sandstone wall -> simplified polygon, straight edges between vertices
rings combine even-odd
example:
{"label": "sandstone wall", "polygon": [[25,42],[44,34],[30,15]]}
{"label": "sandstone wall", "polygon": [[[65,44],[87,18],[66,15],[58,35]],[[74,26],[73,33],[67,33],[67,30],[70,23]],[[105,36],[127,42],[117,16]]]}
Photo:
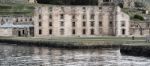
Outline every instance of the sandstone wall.
{"label": "sandstone wall", "polygon": [[[51,5],[49,6],[42,6],[36,7],[35,14],[35,36],[59,36],[59,37],[63,36],[67,37],[76,36],[102,36],[106,35],[106,36],[114,34],[112,29],[114,26],[109,27],[110,22],[114,23],[114,20],[111,20],[109,19],[113,17],[111,13],[113,12],[113,8],[111,7],[106,8],[95,6],[63,6]],[[49,29],[52,29],[53,34],[49,34]],[[64,35],[61,35],[61,29],[65,30],[64,31]],[[64,19],[60,19],[61,16],[59,15],[63,14],[64,15]],[[49,26],[49,22],[52,22],[53,25],[51,26]],[[42,34],[39,34],[39,29],[42,30]],[[83,30],[85,29],[86,30],[86,34],[83,34]],[[61,22],[64,22],[64,26],[61,26]],[[73,28],[72,23],[75,22],[75,26]],[[86,26],[83,26],[83,22],[86,22]],[[52,19],[49,19],[49,16],[52,15]],[[39,26],[39,22],[43,23],[41,24],[43,25]],[[41,19],[39,19],[39,14],[41,17]],[[75,32],[75,34],[73,34],[73,29]],[[84,18],[86,19],[83,19],[83,15],[85,15]],[[93,27],[91,24],[93,21]],[[108,30],[111,29],[112,31]],[[91,16],[92,14],[93,16],[93,17]],[[73,17],[74,15],[74,19]]]}

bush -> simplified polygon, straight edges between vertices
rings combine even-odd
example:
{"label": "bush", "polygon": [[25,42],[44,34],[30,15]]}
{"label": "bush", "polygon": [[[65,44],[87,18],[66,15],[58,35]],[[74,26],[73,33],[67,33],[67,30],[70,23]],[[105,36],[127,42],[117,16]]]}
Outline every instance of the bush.
{"label": "bush", "polygon": [[97,5],[98,4],[98,0],[37,0],[38,3],[45,4],[51,4],[64,5]]}
{"label": "bush", "polygon": [[143,21],[144,20],[143,16],[139,15],[134,15],[134,19],[142,20]]}

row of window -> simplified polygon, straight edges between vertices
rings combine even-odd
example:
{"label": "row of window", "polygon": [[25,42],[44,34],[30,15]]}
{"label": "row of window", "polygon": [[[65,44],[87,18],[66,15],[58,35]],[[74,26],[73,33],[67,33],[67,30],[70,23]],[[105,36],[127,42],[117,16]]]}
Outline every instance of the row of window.
{"label": "row of window", "polygon": [[[94,29],[90,29],[90,33],[91,35],[95,35],[95,30]],[[64,29],[60,29],[60,35],[64,35],[65,31]],[[82,29],[82,34],[85,35],[87,34],[87,30],[86,29]],[[53,30],[51,29],[49,29],[49,34],[52,35],[53,34]],[[74,29],[72,29],[72,34],[75,35],[76,34],[76,30]],[[39,35],[43,34],[42,33],[42,29],[39,29]]]}
{"label": "row of window", "polygon": [[[90,17],[91,20],[94,20],[95,18],[95,14],[91,14]],[[60,14],[60,19],[64,19],[64,14]],[[85,14],[83,14],[82,19],[86,19],[87,18]],[[72,15],[72,19],[76,19],[76,15]],[[49,15],[49,19],[52,19],[53,18],[52,15]],[[39,15],[39,19],[42,19],[42,17],[43,16]]]}
{"label": "row of window", "polygon": [[[33,21],[31,17],[30,19],[24,19],[24,21]],[[20,19],[16,19],[16,23],[17,22],[21,21],[22,23],[23,19],[19,20]]]}
{"label": "row of window", "polygon": [[[82,7],[83,12],[85,12],[87,8],[86,7]],[[49,11],[52,12],[53,10],[53,8],[51,7],[49,7]],[[61,10],[64,11],[65,10],[64,7],[61,7]],[[101,8],[103,7],[99,7],[99,10],[103,9]]]}
{"label": "row of window", "polygon": [[[91,27],[94,27],[95,25],[95,21],[91,21],[90,24]],[[60,26],[63,27],[65,25],[64,21],[60,21]],[[87,22],[83,21],[82,24],[83,27],[86,27],[87,26]],[[76,27],[76,22],[72,22],[72,27]],[[51,22],[49,22],[49,27],[52,27],[53,25],[53,23]],[[103,22],[99,21],[99,27],[102,27],[102,23]],[[40,28],[42,26],[42,22],[40,20],[39,25]],[[112,26],[112,22],[110,22],[110,28]]]}
{"label": "row of window", "polygon": [[[24,22],[30,21],[28,22],[33,21],[32,18],[26,18],[20,19],[16,18],[15,22],[21,22],[26,21]],[[8,19],[1,19],[1,22],[6,22],[4,21],[8,22],[10,20]]]}

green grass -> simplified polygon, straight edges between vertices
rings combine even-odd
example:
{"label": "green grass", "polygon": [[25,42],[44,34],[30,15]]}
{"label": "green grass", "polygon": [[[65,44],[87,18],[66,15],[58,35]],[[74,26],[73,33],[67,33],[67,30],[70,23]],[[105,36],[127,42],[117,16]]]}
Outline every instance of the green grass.
{"label": "green grass", "polygon": [[146,42],[143,37],[136,37],[135,40],[131,40],[131,37],[62,37],[48,38],[49,37],[45,38],[41,38],[29,37],[28,38],[22,37],[0,37],[0,39],[12,40],[23,41],[29,41],[33,42],[31,41],[36,42],[52,42],[63,43],[61,42],[66,43],[73,43],[73,45],[89,46],[96,45],[102,45],[107,44],[105,45],[110,44],[116,45],[129,44],[135,45],[138,44],[142,44],[140,45],[145,44],[143,45],[147,44],[145,45],[150,45],[150,43],[146,43]]}
{"label": "green grass", "polygon": [[32,5],[18,4],[0,4],[0,15],[10,15],[19,14],[32,15],[34,10],[34,6]]}

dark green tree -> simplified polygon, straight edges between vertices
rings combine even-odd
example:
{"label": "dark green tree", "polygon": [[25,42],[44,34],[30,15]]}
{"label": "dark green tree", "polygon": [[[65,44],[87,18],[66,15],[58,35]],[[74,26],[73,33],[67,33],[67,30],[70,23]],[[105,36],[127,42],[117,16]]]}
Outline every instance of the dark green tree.
{"label": "dark green tree", "polygon": [[143,21],[144,20],[143,16],[139,15],[134,15],[134,19],[142,20]]}
{"label": "dark green tree", "polygon": [[50,4],[61,5],[97,5],[97,0],[37,0],[38,3],[46,4]]}

